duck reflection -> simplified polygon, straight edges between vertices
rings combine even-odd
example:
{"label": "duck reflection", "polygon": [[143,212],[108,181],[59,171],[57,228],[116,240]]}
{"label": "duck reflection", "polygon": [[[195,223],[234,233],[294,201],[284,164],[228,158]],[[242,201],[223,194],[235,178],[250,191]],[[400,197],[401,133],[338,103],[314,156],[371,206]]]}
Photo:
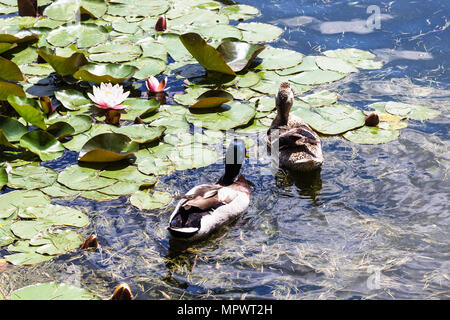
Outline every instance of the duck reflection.
{"label": "duck reflection", "polygon": [[297,191],[299,195],[305,197],[309,197],[312,201],[313,205],[319,205],[319,200],[320,192],[322,188],[321,168],[312,171],[300,172],[284,170],[279,170],[275,177],[276,182],[277,186],[283,189],[294,185],[297,187]]}

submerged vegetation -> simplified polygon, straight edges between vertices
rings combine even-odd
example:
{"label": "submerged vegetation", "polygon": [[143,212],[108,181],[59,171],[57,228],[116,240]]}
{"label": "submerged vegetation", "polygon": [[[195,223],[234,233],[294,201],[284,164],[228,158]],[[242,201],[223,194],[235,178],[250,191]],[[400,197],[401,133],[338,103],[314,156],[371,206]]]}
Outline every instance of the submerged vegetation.
{"label": "submerged vegetation", "polygon": [[[110,201],[125,196],[131,205],[150,214],[173,203],[169,192],[155,188],[160,178],[177,171],[206,167],[221,159],[226,130],[235,130],[235,136],[266,132],[276,114],[274,100],[280,83],[289,82],[296,95],[291,112],[303,120],[324,138],[336,135],[358,144],[383,144],[397,139],[410,120],[427,120],[438,116],[439,112],[423,106],[391,101],[381,101],[366,106],[364,110],[339,102],[340,95],[317,86],[340,80],[363,69],[382,69],[382,62],[370,52],[352,48],[325,51],[321,56],[304,56],[301,52],[270,46],[284,33],[281,28],[269,24],[245,21],[259,15],[258,9],[248,5],[226,5],[212,0],[154,0],[150,1],[122,0],[38,1],[39,16],[17,16],[17,1],[0,0],[0,14],[9,15],[0,19],[0,186],[5,191],[0,196],[0,245],[7,253],[0,260],[0,270],[5,263],[20,266],[31,266],[88,247],[79,230],[89,225],[89,217],[80,210],[57,203],[79,197],[95,201]],[[97,295],[75,286],[51,282],[36,284],[5,294],[6,299],[58,298],[69,299],[99,299]],[[266,255],[282,255],[296,265],[326,273],[334,270],[316,268],[315,261],[326,259],[338,263],[340,258],[302,245],[299,256],[293,257],[289,253],[262,251]],[[60,171],[51,168],[52,161],[59,162],[67,153],[76,153],[76,160]],[[243,264],[264,268],[244,255],[248,249],[242,249]],[[168,92],[173,83],[183,84],[183,92]],[[273,293],[275,297],[288,297],[291,293],[281,288]],[[374,113],[378,118],[377,122],[368,122],[366,117]],[[218,281],[228,282],[226,275],[219,272]],[[310,263],[303,260],[308,255],[315,257]]]}

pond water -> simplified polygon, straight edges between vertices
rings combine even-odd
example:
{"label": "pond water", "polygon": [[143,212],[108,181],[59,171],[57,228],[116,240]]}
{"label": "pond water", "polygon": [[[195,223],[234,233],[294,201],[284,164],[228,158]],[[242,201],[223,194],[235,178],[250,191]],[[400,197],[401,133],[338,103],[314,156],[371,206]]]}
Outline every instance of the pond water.
{"label": "pond water", "polygon": [[[280,171],[274,175],[262,173],[262,164],[246,163],[242,172],[252,184],[252,198],[249,208],[237,221],[206,241],[187,246],[172,243],[165,228],[175,203],[153,214],[143,213],[132,207],[126,197],[104,203],[78,198],[71,202],[54,201],[61,204],[77,206],[89,215],[92,223],[81,231],[83,235],[97,234],[101,248],[95,252],[79,252],[63,255],[49,262],[30,267],[10,267],[0,276],[0,286],[7,291],[35,283],[54,280],[77,283],[106,298],[110,295],[117,283],[124,281],[130,285],[137,299],[194,299],[229,298],[298,299],[385,299],[450,298],[450,282],[449,137],[450,75],[449,70],[450,40],[447,20],[450,10],[448,1],[311,1],[293,0],[263,1],[250,0],[238,2],[258,7],[263,15],[249,21],[269,22],[286,30],[274,46],[296,50],[306,55],[313,55],[326,50],[353,47],[373,52],[385,62],[380,70],[364,70],[324,87],[341,95],[344,102],[360,107],[376,101],[396,101],[427,106],[442,111],[439,117],[424,122],[410,121],[409,126],[401,131],[399,139],[386,144],[374,145],[359,145],[338,137],[324,138],[322,142],[325,161],[319,173],[296,175]],[[157,189],[181,195],[196,184],[216,182],[222,172],[222,165],[215,164],[198,170],[177,171],[172,175],[161,178]],[[77,161],[77,153],[67,151],[63,157],[46,165],[60,170]],[[375,3],[381,12],[378,28],[368,28],[365,21],[372,15],[366,9]]]}

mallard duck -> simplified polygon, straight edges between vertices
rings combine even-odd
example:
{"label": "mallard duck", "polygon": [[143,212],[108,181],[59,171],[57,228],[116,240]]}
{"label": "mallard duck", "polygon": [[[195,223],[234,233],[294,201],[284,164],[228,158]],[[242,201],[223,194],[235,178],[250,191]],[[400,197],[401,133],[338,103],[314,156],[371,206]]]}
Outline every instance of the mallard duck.
{"label": "mallard duck", "polygon": [[190,190],[184,195],[178,197],[181,198],[169,219],[169,224],[168,229],[172,237],[181,240],[192,241],[204,238],[213,232],[231,221],[247,209],[250,199],[250,188],[245,178],[240,172],[241,167],[245,159],[246,151],[244,141],[238,139],[234,139],[228,148],[226,154],[225,172],[216,184],[204,184],[196,186]]}
{"label": "mallard duck", "polygon": [[273,121],[267,133],[267,145],[270,150],[275,147],[278,141],[278,157],[280,167],[296,171],[309,171],[320,167],[323,161],[321,142],[318,135],[310,128],[308,124],[298,117],[289,113],[294,101],[294,93],[289,83],[283,82],[280,86],[276,99],[276,103],[277,115]]}

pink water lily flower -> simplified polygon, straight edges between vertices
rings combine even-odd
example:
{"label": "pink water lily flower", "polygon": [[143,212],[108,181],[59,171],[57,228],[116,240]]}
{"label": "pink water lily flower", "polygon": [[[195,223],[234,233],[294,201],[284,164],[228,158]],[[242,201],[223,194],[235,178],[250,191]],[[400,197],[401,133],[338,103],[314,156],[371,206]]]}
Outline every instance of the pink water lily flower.
{"label": "pink water lily flower", "polygon": [[160,82],[154,76],[150,76],[146,81],[146,86],[148,91],[155,92],[160,92],[164,91],[165,88],[167,83],[167,77]]}
{"label": "pink water lily flower", "polygon": [[130,92],[124,92],[123,87],[118,84],[114,86],[110,83],[101,83],[100,87],[93,86],[93,95],[88,93],[89,98],[94,102],[97,107],[104,109],[108,109],[119,110],[124,109],[128,107],[120,104],[129,96]]}

